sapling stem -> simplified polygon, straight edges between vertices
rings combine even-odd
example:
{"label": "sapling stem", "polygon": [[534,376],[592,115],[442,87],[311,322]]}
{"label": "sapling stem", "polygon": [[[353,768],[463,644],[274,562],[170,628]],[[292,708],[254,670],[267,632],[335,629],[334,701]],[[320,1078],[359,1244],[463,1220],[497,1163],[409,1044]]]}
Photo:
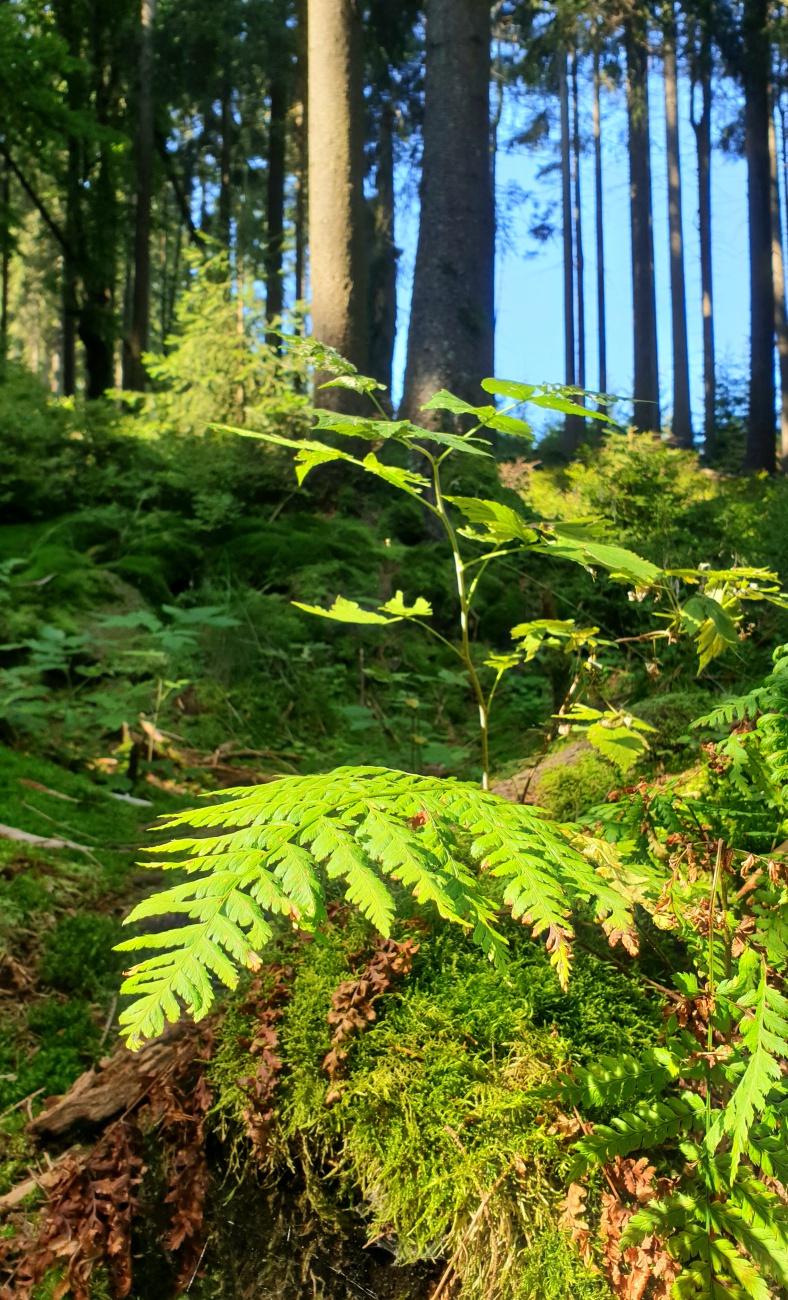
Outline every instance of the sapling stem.
{"label": "sapling stem", "polygon": [[489,790],[489,745],[488,724],[489,702],[486,698],[472,657],[469,630],[469,616],[471,599],[479,574],[474,582],[470,596],[466,589],[465,578],[465,568],[456,533],[445,507],[440,476],[440,461],[428,455],[432,465],[435,500],[434,510],[442,522],[450,544],[454,560],[456,586],[460,603],[461,645],[460,656],[468,672],[478,707],[481,745],[482,779],[482,789]]}

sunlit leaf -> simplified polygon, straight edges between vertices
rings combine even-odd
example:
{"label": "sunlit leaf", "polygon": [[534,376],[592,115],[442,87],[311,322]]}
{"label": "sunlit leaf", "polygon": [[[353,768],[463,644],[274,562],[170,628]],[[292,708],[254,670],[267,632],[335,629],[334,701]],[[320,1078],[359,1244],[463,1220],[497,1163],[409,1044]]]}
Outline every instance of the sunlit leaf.
{"label": "sunlit leaf", "polygon": [[386,617],[376,612],[362,609],[356,602],[338,596],[332,606],[328,609],[299,602],[292,602],[298,609],[338,622],[362,625],[386,625],[399,620]]}
{"label": "sunlit leaf", "polygon": [[530,545],[538,540],[538,535],[514,509],[501,503],[489,500],[464,497],[447,496],[445,499],[449,501],[459,509],[471,523],[484,525],[487,534],[482,539],[498,544],[515,541]]}

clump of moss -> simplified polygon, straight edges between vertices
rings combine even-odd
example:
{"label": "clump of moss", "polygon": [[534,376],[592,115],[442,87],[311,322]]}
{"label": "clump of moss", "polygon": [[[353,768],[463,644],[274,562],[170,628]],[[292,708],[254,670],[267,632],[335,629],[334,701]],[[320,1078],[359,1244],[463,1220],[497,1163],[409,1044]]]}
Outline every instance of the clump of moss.
{"label": "clump of moss", "polygon": [[537,795],[538,801],[556,821],[576,821],[592,807],[603,801],[618,779],[613,766],[593,752],[580,752],[571,763],[550,768],[539,777]]}
{"label": "clump of moss", "polygon": [[97,998],[115,982],[122,963],[120,955],[112,950],[121,937],[121,927],[117,920],[98,914],[84,913],[62,918],[48,935],[39,965],[39,975],[44,983],[63,992],[88,998]]}
{"label": "clump of moss", "polygon": [[[272,1170],[306,1164],[306,1188],[321,1215],[360,1214],[370,1238],[385,1241],[401,1263],[440,1258],[453,1259],[467,1300],[494,1292],[505,1300],[560,1300],[609,1296],[605,1283],[584,1267],[557,1223],[564,1193],[566,1148],[549,1090],[549,1081],[570,1059],[585,1060],[606,1051],[637,1051],[657,1037],[660,1021],[657,1005],[635,980],[604,964],[580,956],[567,994],[562,993],[542,946],[513,924],[508,929],[512,957],[504,972],[494,970],[472,943],[441,925],[418,932],[420,947],[410,974],[374,1003],[375,1020],[342,1044],[349,1049],[345,1078],[330,1081],[321,1064],[332,1042],[327,1015],[338,983],[361,975],[373,935],[364,921],[354,915],[344,926],[332,925],[312,943],[294,945],[285,958],[294,965],[290,999],[284,1003],[276,1051],[283,1064],[276,1089],[277,1134],[265,1156]],[[250,1026],[231,1008],[211,1070],[219,1116],[239,1116],[245,1098],[236,1081],[254,1069],[248,1050]]]}

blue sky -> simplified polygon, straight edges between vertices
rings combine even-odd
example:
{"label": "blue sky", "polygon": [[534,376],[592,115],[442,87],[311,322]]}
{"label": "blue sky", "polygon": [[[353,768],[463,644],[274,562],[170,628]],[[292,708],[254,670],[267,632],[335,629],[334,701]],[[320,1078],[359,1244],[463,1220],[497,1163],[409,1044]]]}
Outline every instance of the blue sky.
{"label": "blue sky", "polygon": [[[499,251],[496,268],[496,374],[500,377],[525,381],[563,382],[563,278],[560,228],[548,243],[540,246],[528,233],[531,210],[527,204],[512,213],[513,228],[509,246]],[[632,389],[631,273],[625,100],[623,89],[602,94],[602,121],[605,186],[604,204],[608,348],[608,390],[626,396]],[[746,162],[715,149],[712,164],[714,311],[718,369],[739,370],[746,363],[749,329]],[[702,341],[695,135],[689,120],[689,84],[682,78],[680,89],[682,192],[692,397],[696,433],[702,425]],[[649,84],[652,131],[652,167],[660,381],[664,417],[671,405],[671,343],[667,213],[667,190],[663,86],[658,63]],[[560,177],[555,173],[538,180],[538,171],[555,158],[555,129],[547,146],[538,151],[506,150],[506,143],[533,115],[533,105],[512,103],[507,106],[499,138],[503,144],[496,163],[499,198],[513,185],[545,201],[559,198]],[[597,386],[596,283],[590,86],[584,86],[581,129],[589,144],[580,169],[586,277],[587,386]],[[404,198],[397,210],[396,240],[401,250],[398,289],[398,332],[395,359],[394,397],[399,397],[404,370],[408,316],[418,222],[418,203]],[[713,140],[739,107],[728,97],[715,101]],[[403,174],[402,190],[409,188]]]}

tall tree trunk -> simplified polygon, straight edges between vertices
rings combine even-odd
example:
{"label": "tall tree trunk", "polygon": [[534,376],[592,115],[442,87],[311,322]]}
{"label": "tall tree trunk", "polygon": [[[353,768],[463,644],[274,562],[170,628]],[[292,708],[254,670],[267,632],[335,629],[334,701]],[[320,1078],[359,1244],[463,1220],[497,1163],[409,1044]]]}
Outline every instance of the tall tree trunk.
{"label": "tall tree trunk", "polygon": [[[288,106],[288,89],[284,61],[281,54],[274,61],[270,91],[270,108],[267,179],[267,238],[265,264],[266,272],[266,317],[269,322],[281,317],[284,303],[282,274],[284,237],[284,216],[286,169],[286,121]],[[269,334],[266,339],[272,347],[279,348],[279,340],[276,334]]]}
{"label": "tall tree trunk", "polygon": [[79,307],[77,280],[76,251],[81,245],[80,199],[81,173],[78,141],[71,137],[68,142],[68,156],[66,190],[66,211],[65,222],[66,244],[62,264],[62,348],[61,387],[63,395],[67,397],[74,396],[76,389],[76,350]]}
{"label": "tall tree trunk", "polygon": [[595,168],[595,199],[597,283],[597,315],[599,372],[598,385],[600,393],[607,393],[607,354],[604,241],[602,149],[601,130],[600,91],[600,60],[598,44],[594,46],[593,95],[593,125]]}
{"label": "tall tree trunk", "polygon": [[153,51],[156,0],[142,0],[139,69],[139,94],[136,163],[137,183],[135,219],[134,268],[131,326],[128,343],[128,373],[124,375],[124,387],[142,392],[146,385],[146,375],[142,358],[149,346],[151,282],[150,259],[150,240],[154,130]]}
{"label": "tall tree trunk", "polygon": [[231,190],[232,140],[234,128],[232,106],[232,74],[230,48],[230,37],[228,32],[226,40],[221,103],[221,112],[220,187],[218,213],[219,228],[218,236],[225,247],[229,249],[231,240],[232,197]]}
{"label": "tall tree trunk", "polygon": [[659,382],[657,343],[656,299],[652,218],[652,199],[648,94],[648,35],[645,17],[639,14],[626,20],[624,26],[627,66],[628,150],[629,154],[633,301],[634,375],[634,425],[641,431],[660,429]]}
{"label": "tall tree trunk", "polygon": [[581,149],[577,53],[573,50],[571,62],[573,113],[573,173],[574,195],[575,268],[576,274],[578,359],[577,368],[577,381],[579,388],[586,389],[586,359],[584,255],[582,231],[581,182]]}
{"label": "tall tree trunk", "polygon": [[436,390],[445,387],[472,401],[479,400],[479,380],[494,373],[494,291],[495,215],[491,176],[489,125],[489,91],[491,23],[489,0],[426,0],[426,66],[424,138],[420,217],[402,411],[410,418],[420,418],[420,408]]}
{"label": "tall tree trunk", "polygon": [[297,44],[296,93],[298,117],[296,136],[297,164],[295,210],[295,296],[297,302],[303,301],[306,295],[306,275],[308,172],[308,13],[307,0],[297,0]]}
{"label": "tall tree trunk", "polygon": [[[558,53],[558,74],[561,132],[560,146],[561,162],[564,312],[564,382],[569,388],[576,385],[574,265],[574,250],[572,206],[570,115],[568,64],[568,56],[564,49]],[[564,422],[562,448],[567,458],[572,458],[582,438],[582,430],[578,416],[566,415]]]}
{"label": "tall tree trunk", "polygon": [[[362,34],[360,12],[354,0],[308,0],[309,132],[309,180],[312,323],[314,338],[338,351],[364,373],[367,366],[366,214],[363,189],[364,173],[364,123]],[[353,395],[340,389],[318,390],[315,397],[319,404],[336,409],[354,408]]]}
{"label": "tall tree trunk", "polygon": [[3,170],[2,193],[2,261],[0,289],[0,368],[4,369],[8,353],[9,315],[9,284],[11,239],[10,202],[11,191],[10,182],[11,174],[10,163],[6,157]]}
{"label": "tall tree trunk", "polygon": [[683,238],[680,154],[678,120],[678,86],[676,56],[676,24],[673,0],[669,0],[663,10],[663,51],[668,185],[668,194],[673,370],[673,408],[672,437],[676,446],[689,448],[694,444],[691,412]]}
{"label": "tall tree trunk", "polygon": [[776,467],[775,425],[774,348],[774,295],[772,273],[771,189],[769,151],[769,120],[770,43],[767,28],[769,0],[745,0],[742,19],[743,53],[743,75],[745,98],[745,145],[748,173],[748,197],[751,319],[749,412],[745,461],[745,469],[773,473]]}
{"label": "tall tree trunk", "polygon": [[394,241],[395,196],[394,183],[394,109],[388,98],[381,108],[376,164],[376,194],[370,205],[371,243],[369,266],[369,374],[384,384],[389,394],[391,390],[393,358],[396,335],[397,306],[396,293],[398,251]]}
{"label": "tall tree trunk", "polygon": [[772,263],[774,302],[774,324],[779,364],[780,382],[780,435],[781,459],[784,463],[788,458],[788,318],[786,314],[785,280],[780,195],[778,175],[778,152],[773,108],[769,120],[770,186],[771,205]]}
{"label": "tall tree trunk", "polygon": [[[711,119],[712,97],[712,52],[709,26],[705,22],[701,30],[699,47],[692,63],[691,120],[696,138],[698,171],[699,224],[703,331],[704,404],[704,456],[706,460],[712,459],[716,451],[716,374],[713,305],[711,188]],[[696,84],[701,88],[701,115],[696,119],[694,109]]]}

